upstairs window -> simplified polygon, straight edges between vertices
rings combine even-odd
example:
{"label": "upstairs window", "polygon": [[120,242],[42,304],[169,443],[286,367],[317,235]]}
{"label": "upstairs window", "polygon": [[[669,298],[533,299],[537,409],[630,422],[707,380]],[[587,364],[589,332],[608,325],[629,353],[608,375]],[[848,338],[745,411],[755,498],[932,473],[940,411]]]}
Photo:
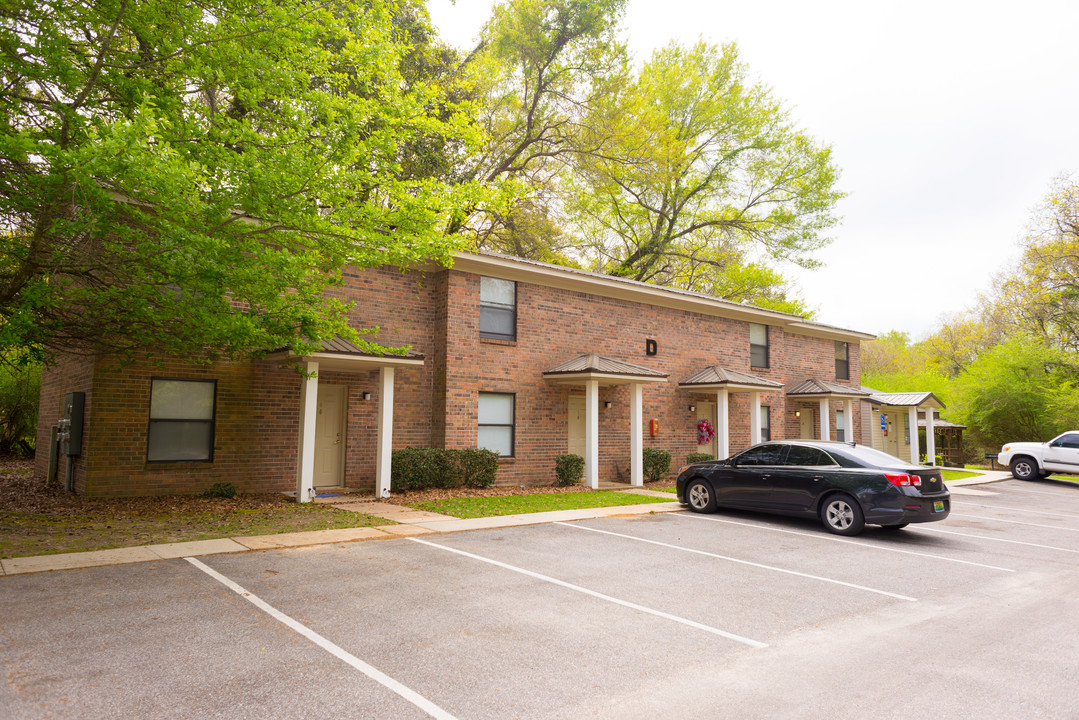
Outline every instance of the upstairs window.
{"label": "upstairs window", "polygon": [[515,394],[510,394],[479,392],[477,447],[491,450],[503,457],[510,457],[514,456]]}
{"label": "upstairs window", "polygon": [[768,330],[768,326],[762,324],[750,323],[750,359],[752,368],[769,368],[769,363]]}
{"label": "upstairs window", "polygon": [[516,283],[508,280],[481,276],[480,297],[480,335],[487,339],[516,340]]}
{"label": "upstairs window", "polygon": [[835,361],[836,379],[849,380],[849,346],[847,342],[835,341]]}
{"label": "upstairs window", "polygon": [[147,449],[147,462],[212,462],[214,437],[216,380],[190,380],[159,378],[152,378]]}

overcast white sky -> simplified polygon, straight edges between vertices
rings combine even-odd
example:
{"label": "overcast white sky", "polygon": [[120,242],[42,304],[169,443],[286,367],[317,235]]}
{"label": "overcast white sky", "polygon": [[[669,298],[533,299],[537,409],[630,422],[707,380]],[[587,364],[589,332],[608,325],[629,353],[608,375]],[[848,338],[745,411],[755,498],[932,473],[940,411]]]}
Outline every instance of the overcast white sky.
{"label": "overcast white sky", "polygon": [[[832,147],[846,197],[837,207],[843,223],[833,231],[834,242],[818,256],[827,266],[811,273],[787,268],[822,323],[873,333],[900,329],[918,340],[935,331],[941,315],[974,306],[978,293],[988,291],[995,273],[1014,264],[1020,254],[1017,245],[1032,212],[1058,174],[1079,171],[1079,5],[1076,0],[957,1],[775,0],[768,2],[717,3],[706,0],[629,0],[624,25],[630,48],[639,61],[670,41],[737,42],[750,71],[791,108],[798,125]],[[491,9],[491,0],[428,0],[432,18],[446,42],[468,48]]]}

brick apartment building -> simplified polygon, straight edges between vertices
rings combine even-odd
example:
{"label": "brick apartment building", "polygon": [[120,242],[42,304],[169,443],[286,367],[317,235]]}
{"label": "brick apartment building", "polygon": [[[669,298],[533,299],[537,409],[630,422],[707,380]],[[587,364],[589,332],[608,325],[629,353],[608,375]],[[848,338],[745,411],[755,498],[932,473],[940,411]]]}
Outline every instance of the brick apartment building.
{"label": "brick apartment building", "polygon": [[[379,496],[388,493],[390,450],[403,447],[492,448],[502,454],[497,481],[500,485],[552,483],[555,455],[572,451],[586,458],[586,482],[594,488],[600,479],[640,483],[643,447],[670,450],[676,468],[690,452],[708,452],[723,457],[762,439],[810,437],[861,440],[859,342],[873,336],[702,295],[497,254],[459,254],[453,267],[424,270],[366,269],[347,272],[340,295],[356,302],[351,319],[356,328],[378,327],[378,343],[411,349],[404,355],[371,356],[340,340],[325,343],[323,351],[300,359],[278,354],[258,361],[202,363],[186,360],[118,365],[113,357],[64,357],[45,371],[42,382],[38,444],[37,474],[56,473],[87,495],[135,495],[197,492],[217,482],[231,482],[244,492],[293,491],[304,501],[321,487],[372,488]],[[58,451],[52,438],[72,396],[83,402],[81,439]],[[699,445],[698,424],[706,419],[715,436]],[[309,378],[297,373],[290,362],[309,371]]]}

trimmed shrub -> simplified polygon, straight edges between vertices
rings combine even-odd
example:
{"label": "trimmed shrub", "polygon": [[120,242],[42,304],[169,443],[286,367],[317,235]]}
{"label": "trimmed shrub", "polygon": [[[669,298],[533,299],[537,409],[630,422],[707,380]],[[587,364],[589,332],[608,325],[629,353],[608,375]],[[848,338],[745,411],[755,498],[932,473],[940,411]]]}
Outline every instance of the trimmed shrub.
{"label": "trimmed shrub", "polygon": [[227,482],[218,482],[201,492],[200,495],[204,497],[229,498],[234,498],[238,490],[234,484]]}
{"label": "trimmed shrub", "polygon": [[690,464],[700,462],[711,461],[716,458],[710,453],[695,452],[687,455],[687,464]]}
{"label": "trimmed shrub", "polygon": [[583,477],[584,469],[584,458],[575,454],[562,454],[555,457],[555,472],[558,486],[564,487],[580,483]]}
{"label": "trimmed shrub", "polygon": [[669,451],[653,448],[647,448],[643,450],[643,468],[644,474],[649,481],[657,481],[669,474],[671,463],[671,455]]}
{"label": "trimmed shrub", "polygon": [[408,492],[435,488],[442,489],[461,487],[484,488],[494,484],[498,468],[498,453],[484,449],[461,449],[415,448],[411,447],[393,451],[391,466],[391,492]]}

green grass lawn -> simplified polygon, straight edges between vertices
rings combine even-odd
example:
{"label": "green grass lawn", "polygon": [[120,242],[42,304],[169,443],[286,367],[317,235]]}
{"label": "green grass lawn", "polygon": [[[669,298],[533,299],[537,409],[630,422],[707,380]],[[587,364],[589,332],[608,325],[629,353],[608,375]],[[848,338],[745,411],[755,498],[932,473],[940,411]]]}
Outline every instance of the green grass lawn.
{"label": "green grass lawn", "polygon": [[472,518],[575,509],[667,502],[674,500],[617,491],[583,491],[581,492],[553,493],[483,497],[464,497],[414,503],[410,503],[410,507],[460,518]]}
{"label": "green grass lawn", "polygon": [[975,473],[957,470],[942,469],[943,479],[946,481],[963,479],[979,475],[979,473]]}

